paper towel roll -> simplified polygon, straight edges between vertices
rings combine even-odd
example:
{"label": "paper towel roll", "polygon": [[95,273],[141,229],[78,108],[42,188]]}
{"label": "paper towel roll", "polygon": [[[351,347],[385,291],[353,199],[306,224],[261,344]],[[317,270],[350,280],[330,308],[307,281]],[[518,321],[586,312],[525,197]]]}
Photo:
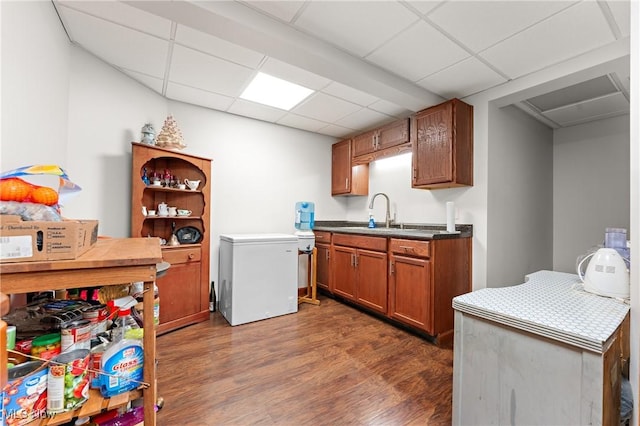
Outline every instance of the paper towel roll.
{"label": "paper towel roll", "polygon": [[447,202],[446,205],[446,224],[447,232],[455,232],[455,210],[454,203],[452,202]]}

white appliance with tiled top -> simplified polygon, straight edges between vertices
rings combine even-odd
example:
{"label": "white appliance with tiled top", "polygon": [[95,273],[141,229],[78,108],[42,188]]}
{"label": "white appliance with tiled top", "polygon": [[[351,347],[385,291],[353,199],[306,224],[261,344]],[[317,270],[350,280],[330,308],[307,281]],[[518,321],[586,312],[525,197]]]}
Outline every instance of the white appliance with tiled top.
{"label": "white appliance with tiled top", "polygon": [[220,236],[219,269],[219,309],[230,325],[234,326],[296,312],[298,308],[298,239],[295,235],[283,234],[229,234]]}
{"label": "white appliance with tiled top", "polygon": [[619,402],[621,375],[620,353],[628,346],[628,337],[621,332],[630,307],[622,301],[585,292],[578,275],[548,271],[540,271],[527,276],[525,283],[505,288],[488,288],[461,295],[453,299],[455,314],[454,339],[453,425],[482,424],[611,424],[617,414],[615,400]]}

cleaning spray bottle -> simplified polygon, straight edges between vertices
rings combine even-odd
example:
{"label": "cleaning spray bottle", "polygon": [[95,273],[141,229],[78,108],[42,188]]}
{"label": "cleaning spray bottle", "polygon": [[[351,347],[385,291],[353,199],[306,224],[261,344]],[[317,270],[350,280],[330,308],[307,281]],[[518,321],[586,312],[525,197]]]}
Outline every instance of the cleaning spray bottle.
{"label": "cleaning spray bottle", "polygon": [[368,228],[375,228],[376,225],[375,224],[374,217],[372,211],[369,212],[369,217]]}

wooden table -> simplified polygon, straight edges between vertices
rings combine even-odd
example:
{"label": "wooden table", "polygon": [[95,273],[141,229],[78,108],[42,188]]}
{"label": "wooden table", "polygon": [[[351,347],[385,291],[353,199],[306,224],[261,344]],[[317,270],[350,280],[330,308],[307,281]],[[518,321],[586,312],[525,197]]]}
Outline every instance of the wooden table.
{"label": "wooden table", "polygon": [[[156,264],[162,262],[160,243],[157,238],[126,238],[122,239],[99,239],[95,246],[75,260],[4,263],[0,263],[0,287],[3,293],[11,294],[82,287],[99,287],[111,285],[119,285],[142,281],[144,285],[143,305],[145,312],[153,312],[154,294],[154,282],[156,278]],[[150,385],[143,392],[145,425],[155,425],[156,390],[155,385],[155,334],[152,315],[144,315],[144,382]],[[58,424],[60,418],[74,413],[63,413],[55,416],[48,424]],[[99,406],[104,405],[92,403],[91,398],[85,405]],[[6,357],[6,348],[4,344],[1,349]]]}

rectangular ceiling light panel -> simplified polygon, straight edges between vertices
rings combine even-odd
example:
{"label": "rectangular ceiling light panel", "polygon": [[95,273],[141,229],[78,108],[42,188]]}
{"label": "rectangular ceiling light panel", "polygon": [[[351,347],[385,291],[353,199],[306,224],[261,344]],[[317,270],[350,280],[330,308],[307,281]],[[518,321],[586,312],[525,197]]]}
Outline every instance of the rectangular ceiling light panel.
{"label": "rectangular ceiling light panel", "polygon": [[239,97],[243,99],[285,110],[290,110],[314,92],[313,90],[261,72],[259,72]]}

